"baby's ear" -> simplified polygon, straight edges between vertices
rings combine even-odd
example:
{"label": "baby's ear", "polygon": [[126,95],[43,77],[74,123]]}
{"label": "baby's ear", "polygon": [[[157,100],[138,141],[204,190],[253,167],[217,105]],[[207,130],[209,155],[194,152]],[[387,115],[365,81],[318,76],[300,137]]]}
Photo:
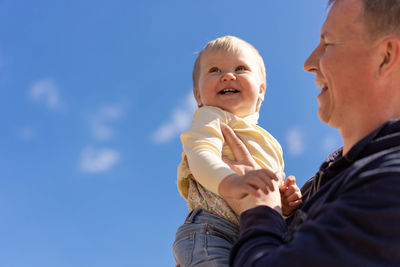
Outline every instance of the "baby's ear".
{"label": "baby's ear", "polygon": [[266,91],[265,88],[266,87],[264,83],[263,82],[260,86],[259,95],[259,100],[264,101],[265,91]]}
{"label": "baby's ear", "polygon": [[198,105],[198,107],[204,106],[203,105],[201,101],[200,93],[198,89],[199,88],[194,88],[194,93],[196,101]]}

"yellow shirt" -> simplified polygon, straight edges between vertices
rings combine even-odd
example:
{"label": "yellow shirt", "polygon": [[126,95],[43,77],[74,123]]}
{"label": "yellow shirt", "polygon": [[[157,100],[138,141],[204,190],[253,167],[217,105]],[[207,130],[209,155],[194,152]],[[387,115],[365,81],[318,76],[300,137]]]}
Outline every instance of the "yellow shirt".
{"label": "yellow shirt", "polygon": [[[220,127],[220,121],[230,126],[241,140],[243,141],[254,159],[261,167],[274,171],[283,170],[284,166],[282,155],[282,148],[276,139],[265,130],[257,125],[259,114],[255,113],[247,117],[241,118],[219,108],[209,106],[205,106],[200,108],[195,112],[193,120],[188,130],[181,135],[181,140],[183,147],[182,160],[178,168],[178,189],[181,195],[191,204],[190,207],[194,207],[197,205],[190,198],[189,191],[190,179],[193,175],[196,183],[200,183],[201,187],[212,192],[211,196],[218,197],[218,187],[220,182],[228,175],[235,173],[229,166],[222,161],[221,156],[224,155],[231,159],[234,159],[231,149],[225,143]],[[210,211],[214,210],[213,203],[207,205]],[[186,155],[188,166],[184,159]],[[206,202],[211,202],[206,199]]]}

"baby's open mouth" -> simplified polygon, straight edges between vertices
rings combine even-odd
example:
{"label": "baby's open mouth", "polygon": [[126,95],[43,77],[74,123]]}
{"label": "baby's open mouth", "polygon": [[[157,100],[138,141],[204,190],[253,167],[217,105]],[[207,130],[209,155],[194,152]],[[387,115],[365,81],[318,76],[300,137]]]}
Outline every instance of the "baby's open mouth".
{"label": "baby's open mouth", "polygon": [[224,89],[219,92],[219,94],[232,94],[240,92],[239,90],[228,88],[230,89]]}

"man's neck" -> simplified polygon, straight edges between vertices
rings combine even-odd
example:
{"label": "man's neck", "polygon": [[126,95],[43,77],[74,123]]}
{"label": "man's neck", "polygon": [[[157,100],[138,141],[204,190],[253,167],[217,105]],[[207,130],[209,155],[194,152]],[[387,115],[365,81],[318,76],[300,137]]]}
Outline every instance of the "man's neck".
{"label": "man's neck", "polygon": [[391,119],[397,118],[395,117],[391,118],[385,118],[378,120],[373,121],[373,120],[368,121],[363,124],[361,123],[355,123],[349,127],[344,127],[340,129],[339,130],[341,137],[342,135],[343,143],[343,155],[346,155],[353,146],[380,126]]}

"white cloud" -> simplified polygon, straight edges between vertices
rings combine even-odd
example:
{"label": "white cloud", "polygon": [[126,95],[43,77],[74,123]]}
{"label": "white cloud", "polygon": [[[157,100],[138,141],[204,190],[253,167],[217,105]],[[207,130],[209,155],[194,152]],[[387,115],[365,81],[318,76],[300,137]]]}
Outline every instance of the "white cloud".
{"label": "white cloud", "polygon": [[112,139],[114,135],[114,129],[109,125],[112,123],[121,118],[123,111],[121,105],[113,105],[115,106],[109,105],[111,106],[106,106],[98,110],[95,115],[91,116],[90,121],[93,136],[97,140],[103,141]]}
{"label": "white cloud", "polygon": [[59,90],[56,85],[52,80],[40,80],[33,83],[30,89],[30,97],[35,101],[44,101],[47,107],[51,109],[56,110],[62,108],[62,104],[59,95]]}
{"label": "white cloud", "polygon": [[81,156],[79,164],[80,166],[80,170],[87,173],[100,173],[105,172],[109,170],[117,164],[120,159],[120,155],[118,151],[108,148],[97,149],[92,147],[85,147],[81,153]]}
{"label": "white cloud", "polygon": [[[79,167],[82,172],[91,173],[100,173],[105,172],[111,169],[119,162],[121,157],[119,152],[117,150],[110,148],[98,148],[90,146],[86,146],[81,153],[79,163]],[[89,126],[91,127],[92,135],[96,141],[106,141],[112,139],[114,136],[114,128],[110,125],[122,117],[123,110],[121,105],[109,105],[101,108],[89,117]]]}
{"label": "white cloud", "polygon": [[195,101],[192,93],[190,93],[182,100],[180,105],[174,108],[171,113],[170,117],[166,122],[159,126],[157,130],[153,133],[152,138],[154,142],[158,144],[167,142],[176,137],[188,127],[192,119],[194,112],[197,107],[196,101]]}
{"label": "white cloud", "polygon": [[288,153],[292,156],[298,156],[303,153],[304,149],[304,141],[303,134],[301,130],[296,128],[293,128],[287,132],[286,137],[287,149]]}

